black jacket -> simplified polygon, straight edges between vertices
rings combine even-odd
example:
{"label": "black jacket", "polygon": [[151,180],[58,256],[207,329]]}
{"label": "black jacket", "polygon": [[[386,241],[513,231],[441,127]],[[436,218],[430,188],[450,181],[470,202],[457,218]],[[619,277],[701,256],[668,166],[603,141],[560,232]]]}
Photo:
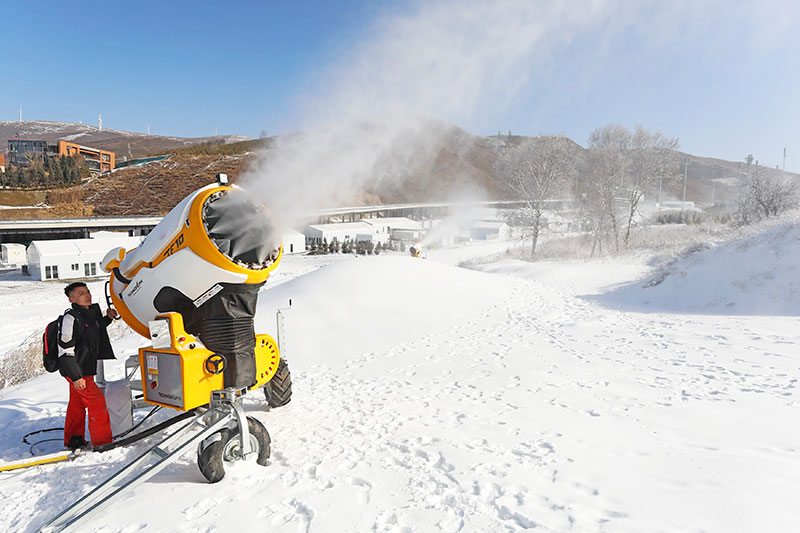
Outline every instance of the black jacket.
{"label": "black jacket", "polygon": [[93,304],[87,309],[73,303],[72,308],[65,313],[62,318],[59,337],[59,370],[62,375],[74,381],[86,376],[96,376],[97,359],[111,359],[115,358],[106,328],[110,324],[111,319],[103,315],[98,304]]}

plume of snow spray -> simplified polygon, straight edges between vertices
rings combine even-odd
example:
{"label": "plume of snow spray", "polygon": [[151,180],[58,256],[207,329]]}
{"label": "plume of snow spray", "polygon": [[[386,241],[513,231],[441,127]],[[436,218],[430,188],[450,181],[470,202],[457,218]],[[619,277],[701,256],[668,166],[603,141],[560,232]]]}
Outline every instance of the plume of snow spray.
{"label": "plume of snow spray", "polygon": [[632,2],[561,0],[505,0],[497,3],[480,0],[443,0],[436,2],[413,2],[383,16],[325,71],[302,100],[302,110],[296,117],[300,133],[280,137],[272,148],[245,176],[242,183],[272,210],[282,227],[292,225],[324,207],[341,206],[357,197],[367,184],[400,187],[403,176],[424,176],[439,153],[440,141],[449,128],[440,122],[497,127],[497,117],[503,116],[536,72],[546,81],[546,72],[555,68],[555,58],[570,54],[569,44],[586,37],[593,46],[580,48],[586,73],[574,82],[584,87],[603,78],[592,66],[617,34],[631,28],[649,51],[658,48],[679,30],[687,31],[686,13],[692,13],[691,31],[696,31],[725,5],[719,0],[700,4],[680,0],[668,3],[652,1]]}
{"label": "plume of snow spray", "polygon": [[420,241],[419,245],[424,248],[428,248],[457,235],[460,230],[470,225],[484,214],[485,210],[469,204],[462,204],[451,209],[449,216],[439,222],[439,223],[426,233],[424,238]]}
{"label": "plume of snow spray", "polygon": [[577,8],[575,3],[516,0],[485,2],[478,0],[446,0],[432,4],[419,2],[402,14],[389,15],[377,21],[361,42],[320,75],[319,89],[304,99],[304,111],[298,118],[302,133],[282,136],[241,181],[245,187],[270,207],[281,227],[292,225],[324,207],[340,206],[355,198],[367,182],[379,185],[389,183],[399,188],[398,176],[423,175],[433,163],[440,147],[439,141],[448,128],[430,117],[456,124],[482,117],[490,120],[497,110],[507,107],[527,79],[538,58],[554,40],[563,44],[584,27],[600,25],[605,17],[598,16],[601,4],[596,2]]}

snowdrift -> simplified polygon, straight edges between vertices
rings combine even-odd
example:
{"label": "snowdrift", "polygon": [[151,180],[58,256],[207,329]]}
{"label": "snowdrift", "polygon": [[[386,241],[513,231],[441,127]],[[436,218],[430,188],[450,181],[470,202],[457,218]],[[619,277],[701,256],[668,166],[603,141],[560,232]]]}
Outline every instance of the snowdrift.
{"label": "snowdrift", "polygon": [[333,264],[272,288],[268,284],[260,295],[256,317],[256,331],[274,334],[276,329],[274,315],[276,309],[288,307],[288,300],[292,299],[292,309],[285,314],[286,332],[282,350],[294,370],[304,370],[318,364],[337,366],[364,353],[387,349],[398,343],[447,329],[504,297],[510,289],[509,281],[501,277],[405,256],[360,257],[356,260]]}
{"label": "snowdrift", "polygon": [[695,246],[648,278],[596,297],[599,302],[612,306],[643,311],[688,312],[700,314],[751,315],[772,315],[791,316],[800,314],[800,284],[797,268],[800,257],[800,222],[795,221],[770,228],[760,233],[718,245],[710,243]]}

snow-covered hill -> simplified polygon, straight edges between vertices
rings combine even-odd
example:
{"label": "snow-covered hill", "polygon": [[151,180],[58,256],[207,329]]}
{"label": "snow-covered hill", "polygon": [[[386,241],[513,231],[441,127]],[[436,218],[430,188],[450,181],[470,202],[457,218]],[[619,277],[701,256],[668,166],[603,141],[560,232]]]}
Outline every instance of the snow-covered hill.
{"label": "snow-covered hill", "polygon": [[[544,531],[792,531],[800,528],[800,512],[793,501],[800,477],[795,317],[765,317],[739,314],[689,314],[689,293],[671,295],[685,304],[679,311],[629,312],[600,297],[651,276],[645,256],[588,262],[546,263],[498,262],[469,271],[438,262],[434,253],[427,261],[397,255],[360,258],[288,256],[259,300],[257,331],[273,331],[275,307],[294,306],[287,314],[287,355],[293,372],[294,398],[287,407],[268,411],[258,395],[246,398],[247,413],[264,422],[274,440],[269,465],[235,464],[218,485],[205,484],[192,455],[172,466],[80,529],[89,532],[170,531],[512,531],[534,528]],[[30,532],[142,451],[144,444],[96,456],[89,454],[69,463],[0,475],[0,530]],[[18,459],[28,452],[19,437],[31,430],[61,424],[68,389],[60,377],[45,375],[0,393],[0,460]],[[747,253],[730,254],[725,269],[746,280],[753,267]],[[142,340],[131,334],[117,342],[118,356],[133,353]],[[627,287],[625,301],[645,305],[651,289]],[[54,307],[61,306],[61,288],[35,286],[41,304],[50,290]],[[25,287],[0,293],[3,306],[24,299]],[[50,318],[38,304],[17,327]],[[697,253],[694,260],[716,261],[713,249]],[[685,279],[705,275],[687,262]],[[0,340],[7,347],[16,334],[4,328]],[[773,238],[795,239],[793,229]],[[442,251],[441,258],[464,255]]]}
{"label": "snow-covered hill", "polygon": [[680,257],[661,268],[652,275],[601,297],[601,301],[627,308],[643,310],[719,314],[726,315],[769,315],[800,316],[800,222],[796,219],[766,229],[761,232],[720,244],[709,242],[695,247],[693,251]]}

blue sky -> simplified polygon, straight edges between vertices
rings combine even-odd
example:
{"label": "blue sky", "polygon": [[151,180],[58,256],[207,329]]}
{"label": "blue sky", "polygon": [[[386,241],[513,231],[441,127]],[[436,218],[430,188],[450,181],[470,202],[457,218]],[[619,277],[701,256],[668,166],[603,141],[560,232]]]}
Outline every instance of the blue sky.
{"label": "blue sky", "polygon": [[[399,98],[407,109],[447,120],[474,134],[489,135],[500,131],[526,135],[563,133],[584,146],[593,128],[612,123],[644,126],[679,138],[684,152],[740,161],[750,152],[766,166],[782,165],[782,149],[787,146],[786,170],[800,171],[800,74],[798,68],[800,9],[789,1],[743,2],[645,2],[598,0],[592,2],[440,1],[445,10],[493,9],[515,13],[510,4],[530,15],[531,25],[517,28],[538,37],[512,43],[516,58],[500,76],[490,63],[470,80],[452,83],[463,98],[421,101],[418,96],[406,97],[402,75],[412,84],[445,86],[470,65],[497,61],[497,54],[472,52],[486,42],[479,25],[503,18],[458,16],[437,19],[434,2],[340,0],[336,2],[172,2],[104,3],[4,2],[3,7],[5,47],[0,120],[17,120],[20,104],[26,120],[82,121],[94,125],[102,112],[104,127],[133,131],[182,136],[241,134],[256,137],[262,129],[273,135],[308,127],[312,110],[351,108],[346,99],[374,101],[369,109],[392,108]],[[441,49],[440,77],[413,65],[416,58],[430,62]],[[360,89],[341,89],[356,78]],[[362,89],[378,79],[371,91]],[[447,39],[436,39],[438,28]]]}

